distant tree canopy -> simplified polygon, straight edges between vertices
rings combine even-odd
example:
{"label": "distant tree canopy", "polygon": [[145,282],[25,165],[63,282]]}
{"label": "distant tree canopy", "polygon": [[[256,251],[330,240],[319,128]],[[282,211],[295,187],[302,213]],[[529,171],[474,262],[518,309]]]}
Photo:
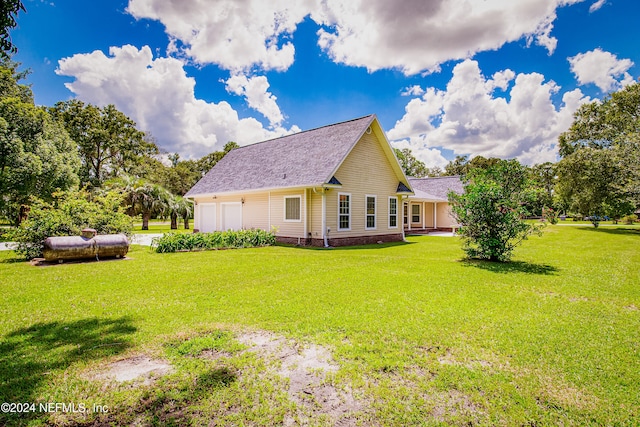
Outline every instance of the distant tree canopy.
{"label": "distant tree canopy", "polygon": [[128,174],[139,165],[142,158],[157,154],[159,150],[155,144],[147,139],[145,133],[138,130],[135,122],[111,105],[101,108],[75,100],[57,103],[50,111],[52,115],[63,123],[65,128],[71,137],[77,144],[82,163],[80,177],[83,184],[89,184],[95,187],[100,187],[106,179],[116,177],[121,173]]}
{"label": "distant tree canopy", "polygon": [[63,127],[51,118],[46,110],[35,106],[30,88],[18,82],[27,74],[16,72],[18,64],[4,60],[0,65],[0,215],[18,224],[28,209],[31,197],[36,197],[46,201],[52,201],[52,194],[56,191],[68,189],[78,184],[77,171],[80,164],[75,145]]}
{"label": "distant tree canopy", "polygon": [[9,31],[17,25],[16,19],[17,15],[20,11],[26,12],[24,6],[20,0],[3,0],[0,3],[0,59],[6,60],[10,58],[11,55],[17,52],[16,46],[12,43]]}
{"label": "distant tree canopy", "polygon": [[559,136],[561,160],[557,166],[558,176],[558,198],[573,211],[592,218],[593,223],[596,228],[601,217],[606,215],[615,218],[628,214],[640,204],[640,114],[640,83],[635,83],[611,95],[601,102],[594,102],[581,106],[574,115],[574,121],[569,130]]}
{"label": "distant tree canopy", "polygon": [[485,169],[498,163],[501,160],[497,158],[486,158],[482,156],[477,156],[469,160],[469,156],[462,156],[458,155],[455,159],[450,161],[445,167],[443,175],[448,176],[453,176],[458,175],[463,176],[468,174],[472,169],[479,168]]}

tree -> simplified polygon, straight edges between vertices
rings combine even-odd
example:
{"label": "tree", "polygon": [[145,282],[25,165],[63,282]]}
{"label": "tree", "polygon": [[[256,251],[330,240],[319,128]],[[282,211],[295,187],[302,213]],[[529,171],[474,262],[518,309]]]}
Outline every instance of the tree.
{"label": "tree", "polygon": [[230,141],[225,144],[225,145],[222,151],[216,151],[204,156],[197,161],[197,168],[200,172],[202,177],[212,169],[215,164],[223,158],[227,153],[236,148],[239,148],[239,146],[236,142]]}
{"label": "tree", "polygon": [[500,159],[492,157],[493,158],[486,158],[482,156],[477,156],[469,160],[469,156],[462,156],[458,155],[455,159],[450,161],[445,167],[444,176],[454,176],[456,175],[463,176],[469,173],[472,169],[479,168],[485,169],[498,163]]}
{"label": "tree", "polygon": [[403,170],[407,176],[418,178],[433,176],[438,176],[442,171],[438,168],[429,169],[425,164],[425,163],[416,158],[412,153],[410,149],[406,148],[402,149],[394,148],[395,154]]}
{"label": "tree", "polygon": [[191,203],[185,199],[179,196],[172,196],[169,201],[168,206],[168,210],[171,222],[170,228],[174,230],[178,228],[177,221],[180,216],[184,221],[184,228],[189,230],[189,219],[191,215],[192,211]]}
{"label": "tree", "polygon": [[158,152],[158,148],[148,135],[136,129],[136,123],[119,111],[112,104],[102,108],[76,100],[57,103],[50,111],[52,115],[62,122],[72,139],[77,143],[82,162],[81,179],[83,183],[96,187],[100,187],[106,179],[116,177],[121,174],[128,174],[144,157],[153,155]]}
{"label": "tree", "polygon": [[124,204],[127,208],[127,213],[132,216],[141,215],[143,221],[142,230],[148,230],[149,221],[152,216],[163,215],[167,214],[172,196],[168,191],[159,185],[142,180],[129,177],[124,177],[119,180],[115,180],[107,182],[107,187],[114,189],[119,188],[124,196]]}
{"label": "tree", "polygon": [[52,236],[58,236],[79,235],[82,229],[87,227],[94,228],[100,234],[108,234],[119,233],[130,234],[132,229],[132,219],[124,213],[121,205],[123,196],[117,192],[102,192],[98,194],[85,191],[56,192],[52,198],[52,202],[48,203],[38,198],[33,199],[29,218],[18,227],[9,231],[8,236],[11,240],[18,242],[17,253],[30,259],[42,255],[45,238]]}
{"label": "tree", "polygon": [[588,217],[596,229],[604,216],[609,216],[616,219],[633,212],[634,207],[629,198],[625,196],[624,191],[616,184],[624,168],[621,160],[614,149],[600,149],[587,147],[577,150],[560,161],[558,165],[558,173],[560,177],[556,188],[559,197],[572,211]]}
{"label": "tree", "polygon": [[28,86],[17,83],[27,74],[17,72],[17,64],[5,61],[0,66],[0,214],[17,224],[23,219],[30,203],[30,197],[34,196],[45,201],[51,201],[53,192],[74,187],[78,182],[77,172],[79,164],[76,147],[63,127],[53,120],[47,111],[34,105],[32,93]]}
{"label": "tree", "polygon": [[545,162],[528,168],[529,175],[532,185],[535,190],[536,194],[535,200],[528,207],[529,213],[532,215],[538,216],[542,215],[543,210],[555,207],[554,198],[554,189],[557,183],[556,168],[554,164],[549,162]]}
{"label": "tree", "polygon": [[[574,121],[569,130],[560,135],[559,139],[561,160],[558,166],[558,191],[563,202],[577,213],[595,218],[607,215],[616,218],[632,210],[640,204],[640,177],[638,173],[640,166],[640,83],[635,83],[611,95],[601,102],[594,102],[582,105],[574,115]],[[592,223],[597,227],[598,219]]]}
{"label": "tree", "polygon": [[449,201],[452,207],[452,214],[460,225],[459,233],[463,241],[463,249],[469,257],[497,261],[508,261],[511,257],[514,248],[530,235],[539,231],[539,226],[524,221],[526,210],[523,205],[530,201],[533,196],[526,168],[515,160],[501,160],[486,168],[474,168],[465,176],[464,194],[449,193]]}
{"label": "tree", "polygon": [[17,15],[20,11],[26,12],[24,6],[20,0],[3,0],[0,4],[0,59],[9,59],[10,55],[17,52],[16,46],[12,43],[9,31],[17,25],[16,19]]}

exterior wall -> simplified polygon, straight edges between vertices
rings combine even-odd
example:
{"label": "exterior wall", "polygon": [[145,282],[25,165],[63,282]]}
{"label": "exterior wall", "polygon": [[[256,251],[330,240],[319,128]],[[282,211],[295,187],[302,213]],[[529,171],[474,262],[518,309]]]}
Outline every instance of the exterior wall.
{"label": "exterior wall", "polygon": [[269,231],[268,220],[268,193],[251,193],[249,194],[241,194],[229,196],[209,197],[195,199],[196,203],[194,218],[194,229],[199,230],[201,226],[200,210],[198,206],[205,203],[215,203],[216,211],[216,230],[222,230],[222,205],[225,203],[242,203],[242,227],[246,229],[259,228]]}
{"label": "exterior wall", "polygon": [[[304,231],[305,223],[305,213],[306,209],[305,202],[309,203],[305,196],[305,190],[301,190],[281,191],[274,191],[270,192],[270,211],[271,225],[277,228],[276,236],[299,238],[306,238]],[[300,221],[285,221],[285,196],[299,196],[301,200],[300,203],[301,214]]]}
{"label": "exterior wall", "polygon": [[454,219],[451,214],[451,210],[449,204],[444,202],[437,204],[437,228],[456,228],[459,226]]}
{"label": "exterior wall", "polygon": [[424,202],[425,210],[425,220],[426,228],[435,228],[434,219],[434,203],[430,202],[426,202],[425,204]]}
{"label": "exterior wall", "polygon": [[[398,201],[398,219],[396,228],[389,228],[389,205],[388,198],[395,195],[399,181],[374,133],[365,134],[355,146],[334,176],[342,183],[342,188],[329,190],[326,194],[326,203],[327,227],[331,230],[329,234],[329,244],[333,246],[339,239],[363,236],[380,236],[388,234],[402,234],[402,204]],[[350,230],[338,230],[338,201],[339,193],[350,193],[351,205],[351,225]],[[366,214],[365,204],[367,195],[376,197],[376,208],[375,229],[366,229]]]}
{"label": "exterior wall", "polygon": [[322,195],[319,189],[315,193],[311,188],[309,191],[309,214],[310,220],[308,224],[308,231],[311,232],[312,239],[318,239],[322,240],[323,235],[322,232]]}

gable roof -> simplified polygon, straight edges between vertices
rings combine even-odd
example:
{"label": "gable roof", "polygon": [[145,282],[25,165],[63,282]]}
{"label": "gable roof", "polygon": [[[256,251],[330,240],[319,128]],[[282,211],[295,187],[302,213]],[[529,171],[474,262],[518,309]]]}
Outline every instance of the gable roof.
{"label": "gable roof", "polygon": [[[341,185],[334,175],[341,164],[365,132],[372,127],[382,134],[386,143],[386,138],[380,128],[375,114],[359,118],[237,148],[229,152],[199,181],[187,192],[186,197],[244,191]],[[393,163],[398,163],[389,147],[393,159],[392,166],[399,176],[399,181],[403,181],[405,177],[399,166],[395,167]]]}
{"label": "gable roof", "polygon": [[409,178],[410,185],[413,187],[415,194],[412,198],[432,200],[435,201],[448,201],[448,192],[453,191],[459,194],[463,194],[464,190],[462,181],[459,176],[445,176],[443,177],[419,178]]}

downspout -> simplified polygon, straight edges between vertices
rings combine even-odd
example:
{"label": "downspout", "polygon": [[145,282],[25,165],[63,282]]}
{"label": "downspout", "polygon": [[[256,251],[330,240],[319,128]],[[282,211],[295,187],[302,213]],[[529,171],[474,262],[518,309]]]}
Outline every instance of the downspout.
{"label": "downspout", "polygon": [[326,190],[324,187],[322,190],[322,228],[324,247],[327,248],[329,247],[326,223]]}
{"label": "downspout", "polygon": [[307,209],[308,211],[307,204],[307,189],[304,189],[304,217],[303,234],[305,241],[306,241],[308,234],[308,222],[307,224],[308,218],[308,214]]}
{"label": "downspout", "polygon": [[[405,228],[404,225],[404,198],[408,199],[409,195],[401,195],[400,197],[400,201],[399,206],[403,207],[402,208],[401,213],[402,211],[402,221],[400,221],[402,226],[401,225],[402,233],[402,242],[406,242]],[[410,228],[410,217],[409,206],[407,205],[408,223]]]}

